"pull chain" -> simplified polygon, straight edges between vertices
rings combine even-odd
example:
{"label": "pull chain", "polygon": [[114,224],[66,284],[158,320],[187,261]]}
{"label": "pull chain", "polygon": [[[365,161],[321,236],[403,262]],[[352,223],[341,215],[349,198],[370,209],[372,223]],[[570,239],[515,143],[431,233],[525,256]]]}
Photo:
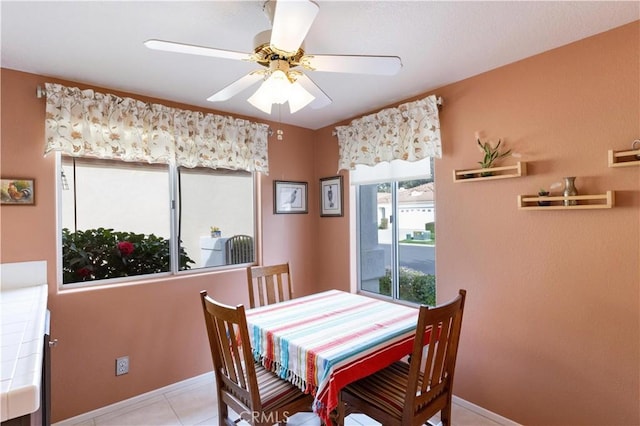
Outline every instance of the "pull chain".
{"label": "pull chain", "polygon": [[283,139],[284,132],[283,131],[280,127],[281,125],[281,112],[282,104],[278,104],[278,127],[279,127],[276,131],[276,136],[277,140],[282,141]]}

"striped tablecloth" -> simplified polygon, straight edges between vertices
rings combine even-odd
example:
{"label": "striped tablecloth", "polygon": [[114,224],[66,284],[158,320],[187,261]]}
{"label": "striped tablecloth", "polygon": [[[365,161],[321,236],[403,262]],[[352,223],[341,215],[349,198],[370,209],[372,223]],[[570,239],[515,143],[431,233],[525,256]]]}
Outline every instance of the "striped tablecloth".
{"label": "striped tablecloth", "polygon": [[335,290],[324,292],[246,311],[248,327],[254,354],[265,366],[299,387],[304,392],[314,394],[315,400],[313,409],[326,424],[330,424],[329,415],[337,406],[339,391],[345,385],[379,370],[410,353],[417,321],[418,309],[367,297]]}

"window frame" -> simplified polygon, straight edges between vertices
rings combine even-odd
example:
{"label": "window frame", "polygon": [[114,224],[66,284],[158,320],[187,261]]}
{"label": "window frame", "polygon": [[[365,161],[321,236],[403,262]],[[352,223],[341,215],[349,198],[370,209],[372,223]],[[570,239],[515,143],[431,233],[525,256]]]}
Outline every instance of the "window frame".
{"label": "window frame", "polygon": [[[370,297],[379,298],[395,303],[403,304],[411,306],[418,306],[419,303],[407,300],[400,299],[400,272],[401,262],[399,250],[400,239],[399,216],[400,211],[399,194],[399,183],[404,180],[393,179],[375,183],[353,184],[352,211],[355,234],[353,240],[354,245],[355,271],[354,275],[355,279],[355,291]],[[360,189],[361,185],[378,184],[381,183],[386,183],[390,184],[391,190],[391,205],[390,212],[394,220],[388,224],[391,226],[392,239],[390,251],[391,255],[390,263],[393,267],[391,274],[391,295],[382,294],[362,288],[361,274],[362,270],[361,259],[361,234],[362,230],[360,216]],[[433,158],[430,159],[431,168],[431,175],[426,175],[422,179],[432,178],[435,193],[435,178]],[[428,211],[432,210],[434,214],[434,226],[437,220],[435,200],[434,201],[433,207],[425,208]],[[410,179],[421,179],[418,177],[414,177]],[[436,293],[437,291],[437,279],[436,281]],[[434,271],[434,276],[437,276]]]}
{"label": "window frame", "polygon": [[59,291],[95,287],[116,286],[170,279],[180,276],[186,276],[221,272],[245,268],[249,265],[257,264],[261,256],[261,239],[258,232],[261,228],[262,212],[258,204],[260,199],[259,194],[261,190],[261,180],[258,172],[250,172],[253,190],[252,198],[253,216],[254,263],[248,263],[202,267],[192,269],[180,270],[179,267],[177,234],[180,220],[178,196],[179,192],[178,186],[179,166],[175,164],[167,164],[169,200],[169,211],[170,215],[169,226],[169,246],[170,254],[169,271],[156,273],[70,283],[63,283],[62,210],[62,155],[58,150],[55,154],[55,176],[56,220],[56,278]]}

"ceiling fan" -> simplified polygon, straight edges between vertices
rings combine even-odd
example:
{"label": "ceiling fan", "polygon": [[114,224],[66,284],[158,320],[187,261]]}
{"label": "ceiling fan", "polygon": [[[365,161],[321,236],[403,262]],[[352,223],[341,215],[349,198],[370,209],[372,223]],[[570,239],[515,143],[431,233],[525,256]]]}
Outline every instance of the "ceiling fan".
{"label": "ceiling fan", "polygon": [[225,101],[245,90],[259,81],[263,81],[259,88],[248,100],[252,105],[270,115],[273,103],[283,104],[288,101],[291,114],[309,105],[316,110],[332,103],[331,98],[300,69],[316,71],[380,75],[396,75],[402,67],[401,59],[396,56],[342,55],[319,55],[307,54],[304,50],[303,42],[319,10],[318,5],[309,0],[269,0],[263,4],[263,9],[272,23],[272,30],[260,32],[254,39],[254,53],[247,53],[154,39],[148,40],[144,43],[147,48],[165,51],[255,62],[264,67],[248,74],[228,85],[206,100],[214,102]]}

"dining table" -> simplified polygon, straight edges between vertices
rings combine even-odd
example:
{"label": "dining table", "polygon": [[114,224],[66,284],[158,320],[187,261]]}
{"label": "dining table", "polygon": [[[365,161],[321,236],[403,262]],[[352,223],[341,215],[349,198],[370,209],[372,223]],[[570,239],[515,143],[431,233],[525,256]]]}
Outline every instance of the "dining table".
{"label": "dining table", "polygon": [[378,371],[410,354],[414,339],[418,315],[417,308],[380,299],[337,290],[331,290],[247,310],[246,318],[254,358],[266,368],[295,385],[304,392],[314,395],[313,410],[325,425],[332,425],[331,416],[338,406],[340,390],[348,384]]}

